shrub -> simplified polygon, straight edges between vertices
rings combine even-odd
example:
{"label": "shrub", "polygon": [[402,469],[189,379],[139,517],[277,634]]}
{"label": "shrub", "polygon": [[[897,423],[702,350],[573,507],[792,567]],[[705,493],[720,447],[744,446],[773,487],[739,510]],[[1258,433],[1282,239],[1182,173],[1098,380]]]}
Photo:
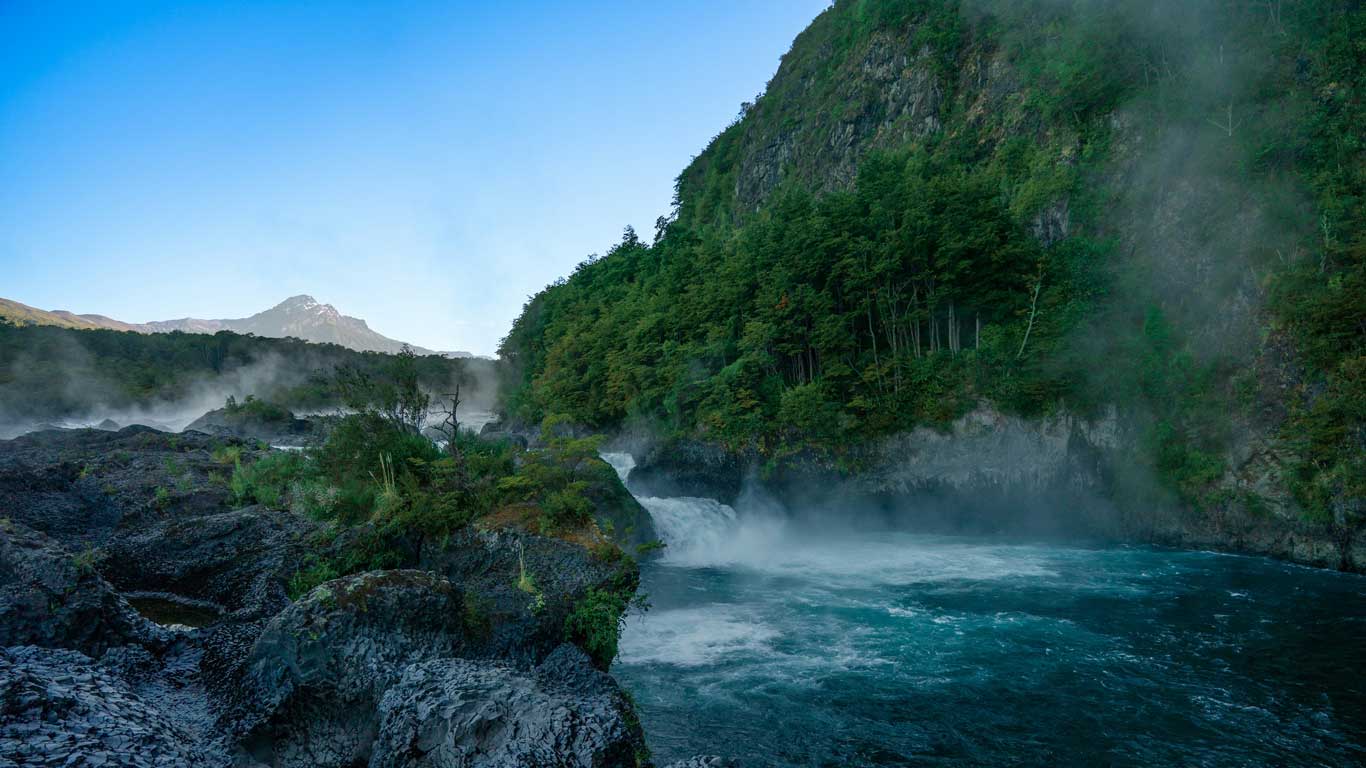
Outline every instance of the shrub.
{"label": "shrub", "polygon": [[566,638],[584,650],[599,669],[606,671],[617,654],[620,634],[624,627],[628,598],[621,593],[603,589],[589,589],[585,597],[577,603],[565,622]]}
{"label": "shrub", "polygon": [[290,486],[305,471],[305,458],[297,452],[272,452],[248,465],[237,464],[229,485],[238,504],[254,501],[272,508],[280,508]]}
{"label": "shrub", "polygon": [[310,565],[306,568],[296,571],[291,577],[287,586],[288,595],[292,600],[296,600],[321,584],[341,576],[330,561],[324,560],[311,556],[309,559]]}
{"label": "shrub", "polygon": [[291,413],[281,406],[256,398],[252,395],[248,395],[240,405],[232,395],[226,401],[224,411],[229,421],[236,422],[250,420],[271,423],[289,422],[293,417]]}
{"label": "shrub", "polygon": [[242,455],[242,446],[233,444],[215,447],[211,453],[212,460],[219,465],[232,466],[239,463]]}
{"label": "shrub", "polygon": [[550,530],[573,530],[588,524],[591,520],[594,508],[592,503],[584,494],[587,484],[581,481],[576,481],[559,490],[548,493],[542,502],[541,507]]}

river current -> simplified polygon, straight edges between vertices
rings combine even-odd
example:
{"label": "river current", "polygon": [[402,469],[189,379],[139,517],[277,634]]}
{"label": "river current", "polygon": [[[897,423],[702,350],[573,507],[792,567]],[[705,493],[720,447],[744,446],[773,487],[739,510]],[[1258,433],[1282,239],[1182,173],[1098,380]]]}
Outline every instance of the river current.
{"label": "river current", "polygon": [[[653,607],[629,620],[613,672],[633,695],[658,763],[705,753],[738,758],[747,766],[1011,765],[1154,766],[1361,765],[1366,757],[1366,578],[1293,566],[1259,558],[1135,548],[1100,548],[969,539],[796,523],[771,510],[728,507],[706,499],[643,499],[667,548],[642,566],[642,588]],[[628,458],[608,456],[624,475]]]}

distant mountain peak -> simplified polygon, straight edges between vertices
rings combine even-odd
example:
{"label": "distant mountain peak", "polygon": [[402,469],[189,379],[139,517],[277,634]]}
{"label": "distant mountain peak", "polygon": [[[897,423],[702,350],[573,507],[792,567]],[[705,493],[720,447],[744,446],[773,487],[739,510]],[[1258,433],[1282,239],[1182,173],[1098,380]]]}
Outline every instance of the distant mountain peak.
{"label": "distant mountain peak", "polygon": [[340,313],[333,305],[319,302],[313,296],[302,294],[288,298],[263,314],[277,312],[292,315],[310,315],[323,318],[330,322],[334,322],[344,319],[350,320],[365,326],[365,321],[358,318],[351,318]]}
{"label": "distant mountain peak", "polygon": [[[396,353],[406,346],[404,342],[388,338],[370,328],[365,320],[343,314],[332,305],[320,302],[311,295],[299,294],[288,298],[269,309],[246,318],[208,320],[191,318],[130,324],[97,315],[78,315],[65,311],[48,312],[0,298],[0,317],[21,323],[52,325],[80,328],[101,328],[148,333],[177,331],[191,333],[215,333],[223,330],[272,338],[293,337],[316,343],[330,343],[361,351]],[[419,354],[446,354],[453,357],[467,356],[468,353],[438,353],[408,344]]]}

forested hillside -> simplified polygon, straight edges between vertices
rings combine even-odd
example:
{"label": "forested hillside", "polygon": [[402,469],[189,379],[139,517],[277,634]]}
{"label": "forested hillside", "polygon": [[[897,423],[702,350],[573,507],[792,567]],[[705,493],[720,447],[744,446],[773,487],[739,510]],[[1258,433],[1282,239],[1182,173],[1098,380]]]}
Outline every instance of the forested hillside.
{"label": "forested hillside", "polygon": [[[20,326],[0,322],[0,424],[77,418],[118,409],[131,409],[145,412],[194,399],[201,400],[191,418],[223,404],[225,396],[251,394],[300,411],[339,404],[333,373],[341,366],[372,374],[386,366],[393,356],[374,352],[357,352],[337,345],[308,343],[297,339],[268,339],[223,331],[213,335],[177,332],[150,334],[104,330],[77,330],[47,326]],[[439,356],[420,356],[414,359],[421,384],[432,392],[451,392],[456,382],[463,382],[466,397],[492,397],[492,363],[480,360],[455,360]]]}
{"label": "forested hillside", "polygon": [[798,37],[767,89],[678,176],[676,205],[648,243],[634,233],[532,299],[499,350],[511,369],[507,409],[526,422],[557,415],[604,430],[633,421],[774,458],[797,451],[855,458],[861,443],[916,426],[943,424],[983,403],[1024,415],[1119,408],[1138,433],[1132,456],[1189,504],[1258,506],[1265,500],[1228,479],[1254,460],[1301,515],[1342,525],[1360,518],[1366,492],[1366,283],[1361,96],[1366,20],[1359,1],[839,0]]}

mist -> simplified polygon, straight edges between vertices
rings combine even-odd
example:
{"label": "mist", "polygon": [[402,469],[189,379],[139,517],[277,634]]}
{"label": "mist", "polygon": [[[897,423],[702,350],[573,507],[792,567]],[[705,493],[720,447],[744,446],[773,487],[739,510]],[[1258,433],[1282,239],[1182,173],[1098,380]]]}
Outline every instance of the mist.
{"label": "mist", "polygon": [[[143,426],[178,432],[209,411],[222,408],[229,396],[241,401],[252,396],[287,407],[298,417],[339,414],[340,406],[327,387],[334,368],[352,359],[373,365],[383,358],[376,353],[358,353],[291,340],[236,338],[227,342],[244,344],[248,352],[212,362],[218,370],[205,367],[202,358],[178,365],[178,351],[138,350],[141,342],[152,344],[185,343],[158,337],[128,336],[133,353],[116,348],[112,362],[108,359],[110,341],[123,341],[123,334],[32,328],[13,331],[20,343],[11,345],[9,359],[0,361],[0,439],[9,439],[36,429]],[[465,427],[476,431],[491,419],[496,406],[498,379],[492,360],[474,359],[450,362],[445,373],[440,366],[426,366],[421,385],[436,406],[459,390],[461,402],[457,416]],[[127,367],[117,367],[125,361],[136,368],[131,382]],[[209,336],[203,355],[215,350]]]}

